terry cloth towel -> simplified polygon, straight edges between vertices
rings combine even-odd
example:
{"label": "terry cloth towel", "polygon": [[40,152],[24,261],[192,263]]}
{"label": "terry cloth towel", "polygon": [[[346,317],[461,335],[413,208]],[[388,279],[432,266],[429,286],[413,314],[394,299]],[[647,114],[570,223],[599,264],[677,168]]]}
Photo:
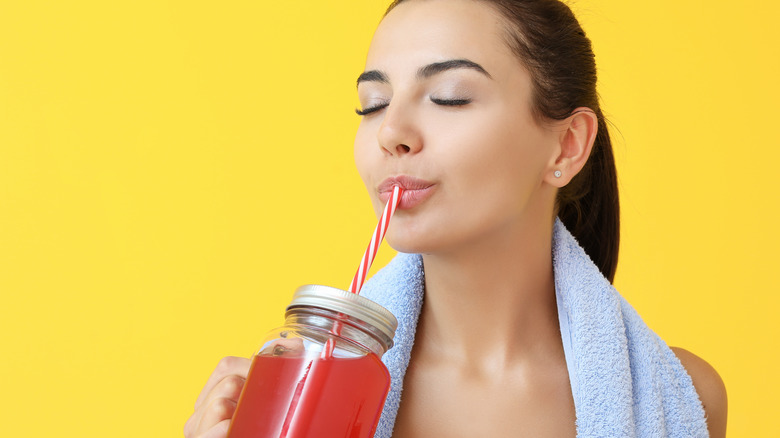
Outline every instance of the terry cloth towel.
{"label": "terry cloth towel", "polygon": [[[660,338],[646,326],[634,309],[624,300],[604,277],[562,223],[556,218],[553,235],[553,262],[560,328],[575,406],[577,433],[579,437],[708,437],[704,411],[690,377],[674,354]],[[374,438],[390,438],[402,395],[403,380],[409,362],[424,293],[424,275],[421,255],[400,254],[365,284],[361,294],[385,307],[397,317],[399,324],[395,337],[395,346],[384,355],[383,360],[391,375],[391,388]]]}

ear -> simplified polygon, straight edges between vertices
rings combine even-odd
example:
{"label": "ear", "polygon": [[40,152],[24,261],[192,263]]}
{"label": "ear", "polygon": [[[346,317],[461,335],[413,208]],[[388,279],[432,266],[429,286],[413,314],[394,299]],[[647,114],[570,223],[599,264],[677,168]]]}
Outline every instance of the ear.
{"label": "ear", "polygon": [[[557,149],[551,160],[544,178],[546,182],[556,187],[560,188],[568,184],[575,175],[583,168],[589,157],[595,140],[598,128],[598,119],[594,111],[586,107],[582,107],[574,110],[571,116],[557,123],[560,133],[558,140]],[[561,172],[558,177],[556,172]]]}

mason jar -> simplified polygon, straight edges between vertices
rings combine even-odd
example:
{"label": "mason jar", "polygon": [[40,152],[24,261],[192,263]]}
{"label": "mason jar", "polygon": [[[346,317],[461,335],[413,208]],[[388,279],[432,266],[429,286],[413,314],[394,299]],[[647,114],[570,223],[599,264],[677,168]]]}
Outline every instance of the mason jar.
{"label": "mason jar", "polygon": [[369,299],[340,289],[319,285],[308,285],[298,288],[286,310],[284,325],[270,332],[255,355],[228,432],[228,438],[311,437],[323,438],[334,437],[373,437],[390,385],[390,374],[380,359],[392,345],[397,322],[392,313]]}

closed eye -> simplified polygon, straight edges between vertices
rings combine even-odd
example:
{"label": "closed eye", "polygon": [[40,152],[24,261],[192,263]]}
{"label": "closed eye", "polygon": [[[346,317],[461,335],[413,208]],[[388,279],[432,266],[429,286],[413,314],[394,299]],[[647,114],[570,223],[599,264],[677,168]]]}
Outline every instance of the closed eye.
{"label": "closed eye", "polygon": [[365,116],[383,109],[389,105],[389,103],[384,103],[377,105],[363,109],[355,109],[356,114],[360,116]]}
{"label": "closed eye", "polygon": [[429,99],[434,103],[438,105],[447,106],[462,106],[471,103],[471,99],[440,99],[432,97]]}

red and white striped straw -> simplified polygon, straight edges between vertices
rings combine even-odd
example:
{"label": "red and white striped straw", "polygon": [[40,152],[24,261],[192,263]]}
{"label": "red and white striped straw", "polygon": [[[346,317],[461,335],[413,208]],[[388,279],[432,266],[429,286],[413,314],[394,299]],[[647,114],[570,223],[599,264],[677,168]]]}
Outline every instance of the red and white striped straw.
{"label": "red and white striped straw", "polygon": [[[361,262],[349,288],[349,292],[359,294],[371,266],[378,251],[378,249],[385,235],[392,217],[400,201],[401,195],[404,191],[399,187],[395,185],[391,196],[386,205],[382,215],[375,229],[370,242],[362,258]],[[335,340],[331,336],[326,342],[321,353],[321,358],[327,358],[331,357],[335,348]],[[339,335],[342,327],[342,322],[336,321],[332,330],[335,335]]]}
{"label": "red and white striped straw", "polygon": [[348,289],[351,293],[359,294],[368,273],[388,228],[390,221],[400,201],[403,190],[399,187],[395,185],[391,196],[386,205],[382,215],[375,229],[370,242],[364,254],[358,269]]}

